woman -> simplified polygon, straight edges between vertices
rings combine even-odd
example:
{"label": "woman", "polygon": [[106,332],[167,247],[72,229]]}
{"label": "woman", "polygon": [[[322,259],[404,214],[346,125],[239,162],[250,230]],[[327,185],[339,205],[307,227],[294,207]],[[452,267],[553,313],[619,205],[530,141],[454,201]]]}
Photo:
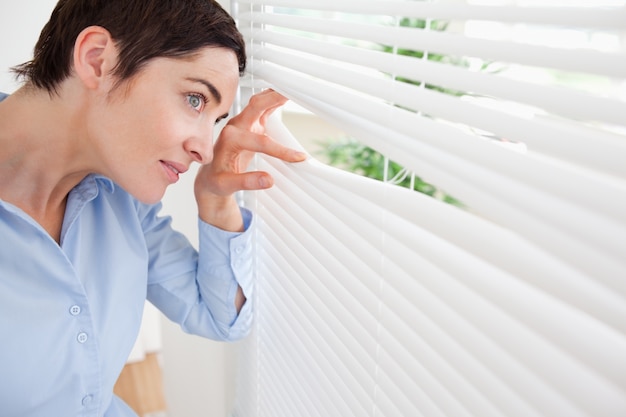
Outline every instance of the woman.
{"label": "woman", "polygon": [[[26,82],[15,94],[0,97],[0,366],[0,413],[3,417],[64,416],[128,416],[134,413],[112,394],[113,386],[134,343],[146,298],[186,331],[220,340],[235,340],[246,335],[251,325],[251,267],[248,242],[251,213],[237,206],[233,192],[271,187],[272,179],[264,172],[244,172],[253,152],[262,152],[289,162],[302,161],[305,155],[283,147],[264,136],[264,120],[286,100],[271,90],[254,96],[247,107],[224,127],[214,148],[212,141],[214,124],[225,118],[235,97],[239,76],[245,68],[244,45],[231,17],[213,0],[60,0],[36,45],[33,60],[14,69]],[[183,236],[171,229],[169,219],[158,217],[161,199],[168,185],[175,183],[194,161],[201,164],[194,187],[199,213],[200,247],[198,254]]]}

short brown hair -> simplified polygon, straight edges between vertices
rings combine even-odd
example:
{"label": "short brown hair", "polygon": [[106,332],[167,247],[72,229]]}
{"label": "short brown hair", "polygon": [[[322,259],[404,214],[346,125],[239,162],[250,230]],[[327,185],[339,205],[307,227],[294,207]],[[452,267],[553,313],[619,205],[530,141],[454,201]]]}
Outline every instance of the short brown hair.
{"label": "short brown hair", "polygon": [[109,31],[119,50],[119,61],[114,71],[120,81],[129,79],[141,69],[149,60],[159,57],[184,57],[192,55],[203,47],[224,47],[232,50],[237,56],[240,75],[244,72],[246,64],[245,43],[232,18],[215,0],[59,0],[34,49],[33,60],[12,68],[15,74],[38,87],[54,92],[60,83],[70,75],[75,41],[82,30],[90,26],[100,26]]}

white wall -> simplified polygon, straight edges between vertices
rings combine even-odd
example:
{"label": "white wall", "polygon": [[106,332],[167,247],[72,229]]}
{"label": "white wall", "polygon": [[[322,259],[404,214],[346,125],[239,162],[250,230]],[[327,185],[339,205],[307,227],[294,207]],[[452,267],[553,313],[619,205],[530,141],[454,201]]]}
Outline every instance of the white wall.
{"label": "white wall", "polygon": [[29,60],[32,55],[32,50],[38,38],[41,29],[47,20],[57,0],[29,0],[25,1],[11,0],[3,0],[0,4],[0,16],[2,16],[2,23],[0,27],[0,91],[10,93],[16,90],[18,85],[8,70],[12,66],[17,65]]}
{"label": "white wall", "polygon": [[[163,357],[166,397],[170,410],[170,417],[205,416],[218,417],[227,416],[233,394],[232,357],[226,353],[233,349],[232,345],[214,342],[182,333],[177,326],[163,320]],[[0,14],[3,18],[0,33],[0,92],[11,93],[19,87],[8,69],[13,66],[29,60],[40,31],[54,7],[56,0],[1,0],[0,5]],[[192,192],[193,173],[189,172],[183,181],[167,193],[164,202],[164,212],[173,215],[175,227],[187,234],[192,241],[197,241],[195,205]]]}
{"label": "white wall", "polygon": [[[234,389],[233,355],[229,354],[235,345],[216,342],[182,333],[179,326],[163,319],[163,366],[166,395],[171,417],[202,416],[227,417],[232,401]],[[193,183],[197,167],[193,166],[176,185],[170,187],[163,201],[164,213],[172,215],[174,227],[187,235],[195,246],[197,243],[197,211],[193,194]]]}

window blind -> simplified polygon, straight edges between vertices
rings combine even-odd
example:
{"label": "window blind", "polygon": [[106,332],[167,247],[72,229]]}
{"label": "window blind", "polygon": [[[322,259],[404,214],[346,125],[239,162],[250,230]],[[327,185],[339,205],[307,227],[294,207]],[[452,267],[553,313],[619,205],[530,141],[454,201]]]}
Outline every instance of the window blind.
{"label": "window blind", "polygon": [[[277,185],[248,199],[256,212],[257,316],[253,334],[242,345],[234,416],[287,416],[560,416],[617,417],[626,415],[626,61],[626,8],[623,1],[567,2],[545,1],[275,0],[237,1],[231,7],[248,42],[250,65],[242,96],[268,86],[436,185],[464,203],[460,208],[416,192],[332,168],[313,159],[292,166],[260,157],[257,168],[271,172]],[[269,126],[269,135],[293,147],[301,146],[276,116]]]}

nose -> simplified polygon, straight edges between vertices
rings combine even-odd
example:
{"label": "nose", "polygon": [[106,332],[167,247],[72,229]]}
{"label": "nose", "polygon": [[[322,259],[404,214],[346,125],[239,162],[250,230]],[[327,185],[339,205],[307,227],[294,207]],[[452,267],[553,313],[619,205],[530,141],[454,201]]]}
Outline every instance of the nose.
{"label": "nose", "polygon": [[209,128],[208,133],[206,130],[200,134],[188,139],[184,144],[185,151],[192,156],[193,160],[201,164],[207,164],[211,162],[213,158],[213,130]]}

